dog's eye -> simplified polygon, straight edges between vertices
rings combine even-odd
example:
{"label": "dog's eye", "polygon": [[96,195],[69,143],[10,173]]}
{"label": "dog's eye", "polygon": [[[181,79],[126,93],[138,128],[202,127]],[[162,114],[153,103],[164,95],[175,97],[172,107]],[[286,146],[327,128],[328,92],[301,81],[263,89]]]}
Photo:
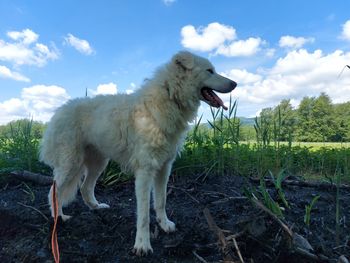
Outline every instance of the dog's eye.
{"label": "dog's eye", "polygon": [[214,74],[214,71],[211,69],[207,69],[207,70],[210,74]]}

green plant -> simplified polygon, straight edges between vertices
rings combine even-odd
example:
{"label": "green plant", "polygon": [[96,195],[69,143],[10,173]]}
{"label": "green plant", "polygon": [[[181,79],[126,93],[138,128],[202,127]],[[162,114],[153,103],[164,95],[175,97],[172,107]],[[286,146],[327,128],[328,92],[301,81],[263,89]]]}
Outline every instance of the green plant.
{"label": "green plant", "polygon": [[107,166],[102,175],[100,181],[101,184],[105,186],[111,186],[111,185],[124,182],[128,180],[133,177],[131,175],[127,174],[120,170],[120,168],[115,162],[111,161]]}
{"label": "green plant", "polygon": [[269,173],[274,184],[275,188],[276,189],[280,200],[282,201],[286,208],[289,208],[289,205],[286,199],[284,192],[282,188],[282,183],[287,176],[287,174],[283,168],[279,173],[278,172],[276,179],[275,177],[271,171],[269,169]]}
{"label": "green plant", "polygon": [[21,169],[31,171],[40,172],[45,167],[38,162],[39,143],[38,134],[33,132],[33,120],[22,120],[14,124],[10,124],[10,131],[8,134],[0,136],[0,162],[3,168],[7,169],[11,168],[13,170],[17,169]]}
{"label": "green plant", "polygon": [[274,201],[270,194],[268,193],[264,179],[263,178],[260,180],[259,191],[262,197],[263,204],[274,214],[279,217],[283,218],[283,211],[281,207],[278,202]]}
{"label": "green plant", "polygon": [[311,200],[310,204],[305,206],[305,209],[304,222],[308,227],[310,226],[311,216],[311,212],[313,207],[317,201],[320,197],[318,194],[317,196],[316,196]]}
{"label": "green plant", "polygon": [[250,199],[254,199],[262,202],[264,206],[268,209],[279,218],[283,218],[284,217],[283,213],[283,209],[280,207],[279,203],[273,200],[266,187],[265,181],[262,179],[260,179],[260,184],[257,189],[254,189],[244,188],[244,192],[246,196]]}

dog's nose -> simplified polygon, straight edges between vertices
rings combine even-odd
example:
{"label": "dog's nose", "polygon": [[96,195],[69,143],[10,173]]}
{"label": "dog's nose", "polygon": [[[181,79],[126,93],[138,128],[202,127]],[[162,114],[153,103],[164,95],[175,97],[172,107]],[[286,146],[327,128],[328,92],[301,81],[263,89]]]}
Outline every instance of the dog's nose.
{"label": "dog's nose", "polygon": [[231,81],[231,88],[232,90],[236,88],[237,84],[235,81]]}

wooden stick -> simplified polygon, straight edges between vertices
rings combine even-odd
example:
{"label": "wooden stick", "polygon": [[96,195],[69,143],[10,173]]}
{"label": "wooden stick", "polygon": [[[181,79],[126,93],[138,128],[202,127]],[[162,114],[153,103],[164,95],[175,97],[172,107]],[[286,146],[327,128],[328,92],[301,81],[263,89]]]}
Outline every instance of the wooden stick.
{"label": "wooden stick", "polygon": [[210,212],[208,208],[205,208],[203,211],[204,214],[210,229],[211,230],[216,234],[222,247],[222,250],[225,251],[227,244],[226,239],[222,231],[217,225],[214,221],[212,216],[211,216]]}
{"label": "wooden stick", "polygon": [[204,263],[208,263],[205,259],[197,254],[196,251],[193,250],[192,252],[195,257],[201,262]]}
{"label": "wooden stick", "polygon": [[236,240],[237,239],[233,237],[232,239],[238,255],[241,263],[245,263],[242,256]]}
{"label": "wooden stick", "polygon": [[[296,180],[289,180],[287,179],[282,182],[282,186],[285,185],[290,185],[302,187],[308,187],[324,189],[336,189],[337,185],[335,184],[323,182],[311,182]],[[340,189],[350,189],[350,185],[344,184],[339,185]],[[268,185],[272,185],[275,183],[270,179],[264,179],[264,180]],[[250,181],[256,182],[260,182],[260,179],[256,178],[250,178]]]}
{"label": "wooden stick", "polygon": [[20,202],[18,202],[16,203],[24,207],[29,208],[37,212],[47,221],[49,220],[46,215],[44,215],[41,211],[36,208],[32,206],[26,205]]}
{"label": "wooden stick", "polygon": [[16,171],[10,172],[10,176],[12,176],[22,181],[31,182],[41,185],[51,185],[53,181],[52,177],[36,173],[34,173],[27,171],[23,170],[25,171]]}

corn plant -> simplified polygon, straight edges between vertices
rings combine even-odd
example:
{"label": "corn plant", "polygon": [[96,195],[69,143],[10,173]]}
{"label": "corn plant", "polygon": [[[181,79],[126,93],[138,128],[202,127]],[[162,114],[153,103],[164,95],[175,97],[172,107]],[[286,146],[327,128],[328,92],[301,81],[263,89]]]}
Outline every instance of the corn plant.
{"label": "corn plant", "polygon": [[316,196],[311,200],[310,204],[306,205],[305,204],[305,209],[304,222],[308,227],[310,226],[311,216],[311,212],[313,207],[317,201],[320,197],[318,194],[317,196]]}
{"label": "corn plant", "polygon": [[269,169],[269,173],[274,184],[276,190],[278,194],[279,198],[282,202],[286,208],[289,208],[289,205],[286,199],[284,192],[282,188],[282,184],[283,180],[287,177],[287,173],[282,169],[277,175],[275,179],[275,177],[271,171]]}
{"label": "corn plant", "polygon": [[265,182],[263,178],[260,179],[260,184],[257,189],[252,189],[244,188],[243,190],[245,194],[249,199],[253,199],[261,201],[267,209],[268,209],[274,214],[278,217],[282,218],[284,217],[283,213],[283,209],[280,207],[279,203],[274,200],[269,193],[266,187],[266,186]]}

